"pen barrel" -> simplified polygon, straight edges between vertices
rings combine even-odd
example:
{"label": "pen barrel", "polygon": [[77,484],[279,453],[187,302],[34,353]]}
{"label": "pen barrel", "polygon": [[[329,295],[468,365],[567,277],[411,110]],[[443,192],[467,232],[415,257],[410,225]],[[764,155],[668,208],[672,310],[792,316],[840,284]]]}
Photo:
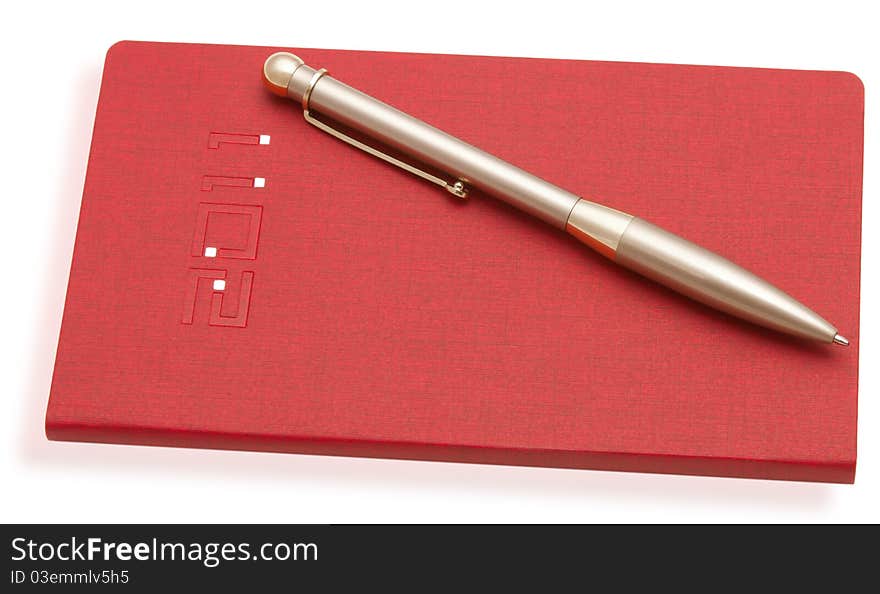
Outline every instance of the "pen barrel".
{"label": "pen barrel", "polygon": [[521,169],[341,82],[325,74],[311,85],[317,71],[305,64],[295,69],[287,88],[289,98],[300,101],[311,87],[308,104],[318,115],[329,118],[401,152],[413,159],[422,162],[461,180],[466,184],[506,202],[558,228],[564,228],[570,212],[580,197]]}
{"label": "pen barrel", "polygon": [[613,257],[616,262],[698,301],[738,317],[763,326],[799,337],[832,343],[837,332],[834,326],[786,293],[729,260],[635,216],[619,237]]}

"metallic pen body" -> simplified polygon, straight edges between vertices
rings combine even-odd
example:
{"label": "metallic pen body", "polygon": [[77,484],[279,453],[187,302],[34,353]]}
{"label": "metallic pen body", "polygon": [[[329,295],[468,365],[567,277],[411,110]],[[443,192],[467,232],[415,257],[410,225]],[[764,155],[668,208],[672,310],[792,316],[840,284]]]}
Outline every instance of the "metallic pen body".
{"label": "metallic pen body", "polygon": [[279,53],[267,58],[263,72],[264,81],[271,90],[302,103],[306,119],[312,111],[458,179],[455,188],[474,187],[567,232],[613,261],[701,302],[754,323],[803,338],[847,344],[833,326],[811,310],[769,283],[718,255],[638,218],[584,199],[425,123],[308,66],[291,54]]}

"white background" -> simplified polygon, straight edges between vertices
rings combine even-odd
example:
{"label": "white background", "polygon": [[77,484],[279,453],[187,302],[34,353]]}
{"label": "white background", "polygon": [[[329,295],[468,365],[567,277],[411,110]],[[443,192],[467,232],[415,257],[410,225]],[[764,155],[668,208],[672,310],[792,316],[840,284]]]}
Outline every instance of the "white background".
{"label": "white background", "polygon": [[[2,166],[2,253],[0,436],[0,521],[60,522],[436,522],[873,521],[880,520],[880,407],[878,361],[879,300],[880,216],[876,199],[878,146],[877,91],[880,79],[877,15],[870,2],[702,2],[588,3],[544,1],[535,3],[423,2],[218,2],[189,4],[178,2],[57,3],[17,2],[3,9],[0,162]],[[105,50],[119,39],[264,45],[841,70],[858,73],[866,87],[859,461],[855,486],[580,471],[60,443],[45,440],[43,423]]]}

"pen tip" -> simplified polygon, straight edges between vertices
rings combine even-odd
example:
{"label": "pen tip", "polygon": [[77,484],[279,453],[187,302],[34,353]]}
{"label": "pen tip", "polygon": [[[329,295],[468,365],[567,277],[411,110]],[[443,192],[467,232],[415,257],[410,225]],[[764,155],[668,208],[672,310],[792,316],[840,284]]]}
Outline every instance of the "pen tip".
{"label": "pen tip", "polygon": [[849,346],[849,340],[843,336],[839,334],[836,334],[833,339],[833,342],[840,345],[845,346]]}

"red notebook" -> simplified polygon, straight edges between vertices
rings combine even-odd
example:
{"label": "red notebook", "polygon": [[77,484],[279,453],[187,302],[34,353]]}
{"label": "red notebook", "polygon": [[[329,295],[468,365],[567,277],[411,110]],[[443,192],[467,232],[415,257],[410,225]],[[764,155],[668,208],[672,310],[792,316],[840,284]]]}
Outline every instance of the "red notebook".
{"label": "red notebook", "polygon": [[722,254],[773,282],[829,319],[853,342],[849,348],[807,343],[760,328],[701,306],[603,259],[561,232],[477,192],[466,202],[340,142],[304,122],[299,105],[272,95],[261,85],[261,63],[276,48],[124,42],[111,47],[106,60],[46,423],[49,439],[842,482],[854,480],[856,444],[863,86],[851,73],[294,49],[309,65],[328,68],[333,76],[582,196],[636,214]]}

